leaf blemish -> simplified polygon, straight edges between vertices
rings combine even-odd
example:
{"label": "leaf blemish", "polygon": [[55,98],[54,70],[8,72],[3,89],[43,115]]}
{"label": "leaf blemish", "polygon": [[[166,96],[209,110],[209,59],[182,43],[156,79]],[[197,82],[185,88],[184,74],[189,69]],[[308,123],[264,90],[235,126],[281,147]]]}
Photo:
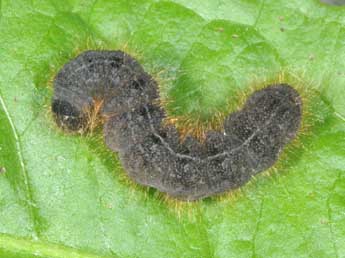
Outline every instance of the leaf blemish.
{"label": "leaf blemish", "polygon": [[159,104],[158,83],[147,74],[136,60],[122,51],[86,51],[65,65],[59,72],[54,81],[54,94],[52,102],[52,110],[59,126],[70,131],[86,130],[90,124],[90,117],[86,111],[94,109],[95,99],[102,100],[97,112],[101,116],[104,123],[104,136],[106,145],[112,150],[119,153],[120,160],[129,176],[139,184],[153,187],[181,200],[196,200],[241,187],[249,181],[252,176],[273,166],[286,145],[294,139],[300,126],[302,114],[302,100],[298,92],[290,85],[282,83],[272,84],[251,94],[241,110],[232,113],[225,118],[222,132],[210,130],[206,133],[204,141],[200,141],[191,135],[187,135],[181,142],[180,131],[172,124],[165,124],[166,112]]}
{"label": "leaf blemish", "polygon": [[5,174],[6,172],[6,168],[4,167],[0,167],[0,174]]}

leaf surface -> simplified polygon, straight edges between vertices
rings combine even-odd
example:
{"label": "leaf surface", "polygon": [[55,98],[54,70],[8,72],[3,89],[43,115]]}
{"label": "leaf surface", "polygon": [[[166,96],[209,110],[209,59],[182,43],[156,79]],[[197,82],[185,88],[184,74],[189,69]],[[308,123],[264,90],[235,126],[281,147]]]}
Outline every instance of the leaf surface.
{"label": "leaf surface", "polygon": [[[0,169],[0,257],[266,257],[345,257],[345,108],[344,104],[345,93],[345,7],[331,7],[313,0],[299,1],[270,1],[176,0],[172,1],[146,0],[47,1],[9,0],[0,3]],[[163,71],[164,86],[163,93],[175,100],[171,111],[178,115],[191,113],[207,117],[222,109],[235,92],[246,90],[254,77],[289,69],[303,75],[301,81],[313,86],[319,93],[324,109],[315,108],[322,120],[303,140],[305,147],[293,151],[282,170],[271,176],[258,175],[234,197],[219,200],[208,199],[193,205],[180,214],[156,196],[155,192],[135,188],[123,180],[123,172],[116,156],[106,149],[100,135],[93,137],[66,135],[56,127],[49,109],[52,90],[49,81],[60,67],[74,55],[77,49],[87,49],[90,41],[108,49],[124,47],[135,53],[147,70],[153,73]]]}

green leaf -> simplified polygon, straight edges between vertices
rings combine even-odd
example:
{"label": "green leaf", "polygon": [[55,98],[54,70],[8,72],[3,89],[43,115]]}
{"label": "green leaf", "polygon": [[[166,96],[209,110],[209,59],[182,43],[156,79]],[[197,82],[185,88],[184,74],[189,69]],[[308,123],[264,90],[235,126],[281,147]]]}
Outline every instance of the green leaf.
{"label": "green leaf", "polygon": [[[208,0],[178,0],[170,1],[148,0],[82,0],[51,1],[5,0],[0,5],[0,257],[263,257],[344,257],[345,251],[345,65],[345,7],[331,7],[315,0],[297,1],[238,0],[234,1]],[[49,81],[60,67],[79,51],[87,49],[89,41],[91,47],[109,48],[124,47],[137,56],[148,71],[154,73],[162,71],[163,93],[174,100],[170,111],[176,114],[198,114],[207,118],[224,107],[225,103],[237,92],[246,90],[255,78],[269,76],[280,71],[294,71],[303,85],[317,89],[319,102],[314,103],[312,111],[316,117],[322,118],[302,141],[304,148],[293,148],[282,169],[270,176],[259,175],[232,197],[221,199],[208,199],[195,204],[182,206],[180,212],[161,200],[153,190],[146,191],[127,183],[116,155],[107,150],[100,135],[83,137],[64,134],[56,127],[49,110],[52,89]]]}

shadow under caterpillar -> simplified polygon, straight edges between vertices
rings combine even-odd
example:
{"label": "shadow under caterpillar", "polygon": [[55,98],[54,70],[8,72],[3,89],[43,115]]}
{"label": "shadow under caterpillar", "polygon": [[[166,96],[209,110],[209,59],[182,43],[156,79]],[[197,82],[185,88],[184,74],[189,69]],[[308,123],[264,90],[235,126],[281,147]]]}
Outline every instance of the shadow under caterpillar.
{"label": "shadow under caterpillar", "polygon": [[271,167],[277,160],[285,145],[295,137],[300,126],[302,114],[302,102],[297,90],[286,84],[270,85],[253,93],[248,99],[242,109],[227,116],[224,122],[224,132],[208,131],[204,143],[189,135],[182,143],[178,130],[172,125],[163,125],[162,121],[166,116],[165,110],[156,104],[159,97],[157,83],[148,75],[134,58],[121,51],[86,51],[64,65],[55,78],[52,110],[59,126],[72,131],[77,131],[84,127],[87,122],[86,110],[92,107],[95,99],[103,99],[103,104],[99,114],[108,118],[103,128],[106,145],[112,150],[118,153],[123,166],[130,177],[139,184],[153,187],[174,197],[184,200],[196,200],[237,188],[249,181],[252,176]]}

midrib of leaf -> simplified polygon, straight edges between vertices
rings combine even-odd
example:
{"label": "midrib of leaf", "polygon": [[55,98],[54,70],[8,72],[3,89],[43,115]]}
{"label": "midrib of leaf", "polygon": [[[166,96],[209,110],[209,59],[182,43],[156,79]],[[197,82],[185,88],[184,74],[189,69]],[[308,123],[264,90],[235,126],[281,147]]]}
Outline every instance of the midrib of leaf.
{"label": "midrib of leaf", "polygon": [[7,108],[4,100],[2,97],[1,90],[0,92],[0,104],[3,111],[5,115],[6,116],[11,129],[11,132],[15,140],[16,144],[16,152],[20,165],[22,176],[24,183],[25,188],[24,190],[26,194],[26,201],[28,212],[33,224],[33,230],[32,235],[35,239],[38,235],[39,229],[38,224],[36,219],[37,215],[35,210],[33,206],[35,205],[34,202],[30,185],[27,171],[25,165],[22,153],[22,150],[17,132],[12,119]]}
{"label": "midrib of leaf", "polygon": [[[67,257],[72,258],[110,258],[110,256],[101,256],[97,255],[87,252],[82,251],[69,247],[57,244],[47,243],[49,242],[34,241],[22,238],[19,238],[4,234],[0,234],[0,249],[7,254],[13,254],[28,255],[32,255],[35,257],[63,258]],[[116,255],[111,257],[117,257]]]}

